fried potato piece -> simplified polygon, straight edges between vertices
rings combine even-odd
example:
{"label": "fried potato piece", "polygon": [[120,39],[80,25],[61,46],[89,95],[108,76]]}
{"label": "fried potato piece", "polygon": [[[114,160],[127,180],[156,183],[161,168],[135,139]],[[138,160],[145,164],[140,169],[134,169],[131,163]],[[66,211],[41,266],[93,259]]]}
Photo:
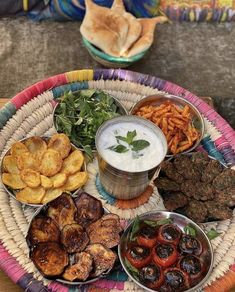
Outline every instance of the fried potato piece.
{"label": "fried potato piece", "polygon": [[84,227],[88,227],[91,223],[96,221],[101,218],[104,212],[104,210],[101,201],[93,197],[87,193],[86,192],[82,192],[75,200],[76,208],[77,206],[78,211],[76,215],[76,221]]}
{"label": "fried potato piece", "polygon": [[86,172],[78,172],[74,174],[68,176],[67,181],[63,187],[64,190],[67,191],[73,191],[83,186],[87,182],[88,178],[88,173]]}
{"label": "fried potato piece", "polygon": [[54,189],[55,188],[56,188],[60,187],[64,185],[67,179],[67,175],[64,173],[58,173],[54,175],[55,176],[50,177],[51,182],[52,181]]}
{"label": "fried potato piece", "polygon": [[23,153],[17,157],[17,166],[20,170],[27,169],[32,169],[37,171],[38,169],[38,162],[31,153],[27,152]]}
{"label": "fried potato piece", "polygon": [[88,278],[91,271],[93,267],[92,265],[93,261],[92,262],[92,257],[89,253],[83,252],[76,254],[76,264],[73,265],[66,268],[64,274],[62,275],[64,279],[68,280],[69,281],[73,281],[76,279],[80,281],[84,281]]}
{"label": "fried potato piece", "polygon": [[46,189],[52,188],[53,186],[53,182],[50,180],[51,179],[43,175],[40,175],[41,181],[41,185]]}
{"label": "fried potato piece", "polygon": [[26,187],[27,186],[25,182],[23,181],[22,180],[19,174],[3,173],[2,176],[2,182],[6,185],[13,189],[22,189]]}
{"label": "fried potato piece", "polygon": [[86,248],[85,252],[87,252],[92,256],[94,264],[94,271],[91,276],[95,277],[100,275],[104,272],[112,268],[115,262],[117,257],[115,253],[110,249],[105,247],[101,244],[91,244]]}
{"label": "fried potato piece", "polygon": [[39,169],[42,175],[49,176],[49,177],[54,175],[59,172],[62,166],[63,161],[61,156],[59,152],[55,150],[51,149],[47,149],[43,154],[42,156],[41,163],[39,167]]}
{"label": "fried potato piece", "polygon": [[63,193],[63,194],[54,200],[49,203],[49,207],[47,211],[48,216],[55,220],[59,226],[62,230],[65,225],[70,224],[76,223],[74,219],[74,217],[77,211],[77,209],[74,202],[72,198],[69,194]]}
{"label": "fried potato piece", "polygon": [[37,268],[46,276],[55,276],[59,275],[63,272],[65,267],[68,265],[69,261],[68,255],[67,253],[58,243],[54,242],[44,242],[36,245],[36,246],[32,251],[30,254],[30,257],[34,263]]}
{"label": "fried potato piece", "polygon": [[61,154],[62,159],[66,158],[69,154],[71,149],[71,144],[69,139],[65,134],[61,133],[62,134],[54,134],[51,138],[48,143],[48,148],[53,149],[57,151]]}
{"label": "fried potato piece", "polygon": [[68,174],[73,174],[79,171],[80,171],[81,168],[84,162],[84,157],[81,151],[79,150],[75,150],[65,159],[64,159],[62,167],[61,172]]}
{"label": "fried potato piece", "polygon": [[17,168],[17,163],[16,158],[12,155],[8,155],[4,157],[3,162],[3,167],[6,172],[18,174],[20,173],[18,166]]}
{"label": "fried potato piece", "polygon": [[55,199],[61,195],[63,191],[62,188],[50,188],[48,189],[47,189],[43,198],[42,199],[41,203],[44,204],[45,204]]}
{"label": "fried potato piece", "polygon": [[40,186],[41,187],[34,188],[26,187],[20,191],[16,193],[16,199],[22,202],[27,203],[36,204],[40,204],[45,193],[45,189],[44,188]]}
{"label": "fried potato piece", "polygon": [[26,144],[25,145],[29,151],[36,159],[41,160],[41,158],[43,154],[47,149],[47,145],[45,141],[40,137],[36,136],[33,136],[26,140],[24,144]]}
{"label": "fried potato piece", "polygon": [[22,143],[22,142],[19,141],[15,142],[11,147],[11,151],[10,149],[11,155],[13,155],[15,157],[21,156],[23,153],[27,153],[28,151],[27,147]]}
{"label": "fried potato piece", "polygon": [[28,186],[33,188],[37,187],[41,184],[40,173],[31,169],[23,169],[20,173],[21,178],[27,185]]}
{"label": "fried potato piece", "polygon": [[89,242],[89,238],[84,228],[80,225],[75,223],[76,224],[65,225],[61,232],[61,241],[62,243],[65,247],[68,253],[71,253],[83,251],[88,244]]}
{"label": "fried potato piece", "polygon": [[34,245],[40,242],[46,242],[53,241],[58,242],[60,237],[60,231],[58,227],[53,219],[49,217],[35,217],[32,221],[26,238],[28,242],[32,245]]}

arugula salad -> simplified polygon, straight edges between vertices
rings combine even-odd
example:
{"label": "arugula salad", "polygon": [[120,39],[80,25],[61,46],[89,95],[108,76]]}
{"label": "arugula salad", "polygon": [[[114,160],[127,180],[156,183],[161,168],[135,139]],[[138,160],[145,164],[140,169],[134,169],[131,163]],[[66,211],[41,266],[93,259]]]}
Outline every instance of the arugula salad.
{"label": "arugula salad", "polygon": [[93,157],[92,150],[95,150],[95,136],[98,129],[103,122],[112,118],[119,116],[118,108],[113,97],[106,93],[95,89],[91,89],[87,90],[81,90],[74,93],[70,92],[67,93],[59,99],[59,103],[55,109],[54,120],[55,126],[58,132],[63,132],[69,137],[71,142],[76,146],[83,149],[87,155],[91,158]]}

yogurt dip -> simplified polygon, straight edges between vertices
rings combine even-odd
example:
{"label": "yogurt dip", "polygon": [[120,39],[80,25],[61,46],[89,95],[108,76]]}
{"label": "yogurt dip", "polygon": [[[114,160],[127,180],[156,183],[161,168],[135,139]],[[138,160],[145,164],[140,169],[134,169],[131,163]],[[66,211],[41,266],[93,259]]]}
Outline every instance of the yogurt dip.
{"label": "yogurt dip", "polygon": [[[137,120],[122,121],[120,120],[116,123],[110,123],[100,131],[96,144],[99,155],[109,164],[117,169],[128,172],[141,172],[152,169],[161,163],[165,156],[166,152],[161,138],[154,129],[155,128],[147,126],[146,120],[139,119]],[[126,140],[128,132],[134,135],[133,141],[144,140],[145,146],[144,148],[136,151],[132,149],[138,149],[138,147],[134,148],[125,141],[118,139],[117,136],[122,137]],[[115,149],[119,151],[118,153]]]}

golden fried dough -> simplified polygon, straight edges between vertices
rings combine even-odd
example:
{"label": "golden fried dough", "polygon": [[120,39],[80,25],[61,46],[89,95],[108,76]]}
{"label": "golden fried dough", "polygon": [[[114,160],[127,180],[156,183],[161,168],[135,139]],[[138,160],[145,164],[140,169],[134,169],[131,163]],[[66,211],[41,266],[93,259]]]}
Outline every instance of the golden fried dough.
{"label": "golden fried dough", "polygon": [[51,138],[48,143],[48,148],[53,149],[59,152],[62,158],[63,159],[67,157],[68,156],[71,149],[71,144],[69,139],[65,134],[61,133],[62,134],[54,134]]}
{"label": "golden fried dough", "polygon": [[15,173],[19,174],[20,171],[19,170],[17,166],[16,159],[13,155],[8,155],[4,157],[3,162],[3,166],[4,170],[10,173]]}
{"label": "golden fried dough", "polygon": [[39,169],[42,175],[49,176],[49,177],[54,175],[59,172],[62,166],[62,158],[59,152],[55,150],[51,149],[47,149],[42,156],[41,165],[40,163]]}
{"label": "golden fried dough", "polygon": [[43,197],[45,193],[45,189],[44,188],[40,186],[41,187],[34,188],[26,187],[20,191],[16,193],[16,199],[22,202],[34,204],[40,204]]}
{"label": "golden fried dough", "polygon": [[79,171],[80,171],[81,168],[84,162],[84,157],[81,151],[79,150],[75,150],[65,159],[64,159],[61,170],[62,173],[71,174],[73,174]]}
{"label": "golden fried dough", "polygon": [[2,176],[2,182],[6,185],[12,188],[13,189],[22,189],[26,187],[27,186],[25,182],[23,181],[22,180],[19,174],[3,173]]}
{"label": "golden fried dough", "polygon": [[62,188],[66,191],[73,191],[81,187],[87,182],[88,178],[88,173],[86,172],[78,172],[69,176],[68,175],[67,181],[63,187]]}
{"label": "golden fried dough", "polygon": [[27,185],[28,186],[33,188],[37,187],[41,184],[40,173],[31,169],[23,169],[20,173],[21,178]]}

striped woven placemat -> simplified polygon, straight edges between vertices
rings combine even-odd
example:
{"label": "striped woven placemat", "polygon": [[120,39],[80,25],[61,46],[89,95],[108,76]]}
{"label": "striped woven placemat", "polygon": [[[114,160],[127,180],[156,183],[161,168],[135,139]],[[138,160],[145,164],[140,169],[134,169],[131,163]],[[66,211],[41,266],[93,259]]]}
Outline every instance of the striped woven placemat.
{"label": "striped woven placemat", "polygon": [[[212,156],[231,167],[235,166],[235,135],[234,131],[225,120],[221,117],[207,104],[199,98],[181,87],[161,79],[151,76],[125,70],[101,69],[99,70],[80,70],[58,75],[37,83],[16,95],[0,112],[0,157],[2,158],[9,147],[17,140],[34,135],[49,135],[55,132],[52,121],[52,115],[54,100],[69,90],[74,91],[81,89],[93,88],[105,90],[120,100],[129,110],[136,101],[147,95],[163,92],[180,96],[188,100],[195,105],[202,114],[206,125],[206,133],[199,148],[203,148]],[[0,266],[13,281],[28,291],[75,291],[79,287],[64,286],[54,281],[48,281],[42,277],[28,257],[28,250],[25,237],[29,222],[35,210],[34,208],[24,206],[8,196],[1,183],[0,188],[0,236],[1,240],[0,251]],[[89,180],[85,188],[86,191],[99,198],[107,209],[125,219],[133,218],[138,214],[155,209],[159,210],[165,208],[155,186],[150,186],[138,199],[127,203],[107,196],[100,188],[97,172],[97,160],[88,165]],[[222,234],[212,241],[215,258],[213,271],[205,286],[207,286],[224,275],[228,271],[232,271],[235,255],[235,216],[230,220],[222,221],[218,223],[204,224],[204,230],[214,227]],[[97,281],[91,286],[85,286],[80,289],[87,291],[93,291],[97,289],[101,291],[114,291],[118,290],[131,291],[142,291],[121,271],[116,271],[104,279]]]}

